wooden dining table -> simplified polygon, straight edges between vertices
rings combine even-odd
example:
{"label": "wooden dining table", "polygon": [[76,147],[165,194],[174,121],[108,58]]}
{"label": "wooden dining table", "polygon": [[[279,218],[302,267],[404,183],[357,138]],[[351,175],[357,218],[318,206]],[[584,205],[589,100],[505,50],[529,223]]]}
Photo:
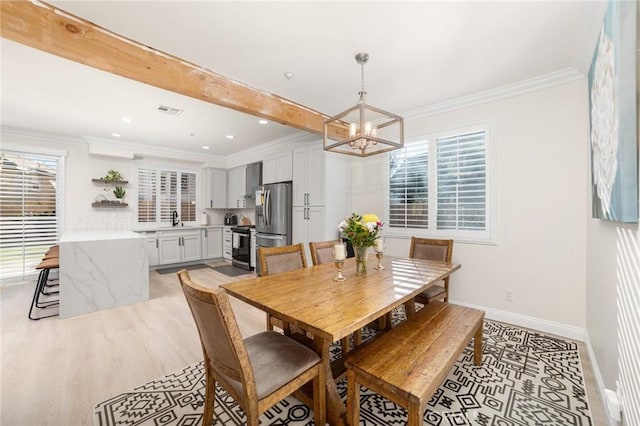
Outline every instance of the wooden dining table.
{"label": "wooden dining table", "polygon": [[[320,265],[279,274],[253,278],[221,285],[229,294],[290,324],[307,332],[312,338],[305,341],[321,356],[326,372],[327,406],[327,419],[330,424],[345,424],[345,406],[337,390],[336,381],[345,372],[340,359],[331,363],[329,351],[330,344],[350,335],[402,305],[413,308],[413,299],[419,294],[460,268],[461,264],[405,258],[397,258],[385,256],[382,262],[384,269],[373,269],[377,263],[372,256],[368,263],[367,275],[355,275],[355,260],[351,258],[345,261],[342,274],[346,277],[346,281],[334,281],[338,271],[333,263]],[[306,403],[311,403],[311,396],[303,393],[295,395]],[[406,314],[412,315],[412,308]]]}

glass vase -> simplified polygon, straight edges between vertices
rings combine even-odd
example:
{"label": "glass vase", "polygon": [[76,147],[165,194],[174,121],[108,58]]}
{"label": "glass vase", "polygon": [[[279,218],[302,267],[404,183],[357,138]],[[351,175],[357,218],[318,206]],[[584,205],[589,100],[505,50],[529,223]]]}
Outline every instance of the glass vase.
{"label": "glass vase", "polygon": [[354,247],[355,256],[356,262],[356,275],[365,275],[367,272],[367,255],[368,247]]}

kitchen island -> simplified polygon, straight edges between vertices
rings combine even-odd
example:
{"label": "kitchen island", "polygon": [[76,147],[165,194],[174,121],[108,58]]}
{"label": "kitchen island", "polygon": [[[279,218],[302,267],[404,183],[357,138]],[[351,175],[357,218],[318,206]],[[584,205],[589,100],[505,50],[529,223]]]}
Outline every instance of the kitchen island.
{"label": "kitchen island", "polygon": [[60,318],[66,318],[115,307],[149,300],[149,274],[145,240],[140,234],[129,231],[71,231],[63,234],[60,240]]}

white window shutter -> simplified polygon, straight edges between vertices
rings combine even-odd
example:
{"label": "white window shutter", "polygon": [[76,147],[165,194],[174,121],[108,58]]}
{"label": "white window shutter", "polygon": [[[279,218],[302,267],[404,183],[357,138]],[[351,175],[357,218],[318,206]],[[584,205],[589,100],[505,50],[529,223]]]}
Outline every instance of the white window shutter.
{"label": "white window shutter", "polygon": [[157,197],[157,190],[158,186],[157,181],[157,171],[153,169],[138,168],[138,222],[143,223],[156,222],[157,214],[156,215]]}
{"label": "white window shutter", "polygon": [[13,278],[21,278],[34,273],[45,252],[58,241],[58,158],[28,153],[10,152],[1,152],[0,180],[0,279]]}
{"label": "white window shutter", "polygon": [[428,201],[429,197],[428,178],[428,146],[424,141],[405,145],[402,149],[392,151],[389,155],[389,226],[393,228],[428,228]]}
{"label": "white window shutter", "polygon": [[471,133],[440,138],[436,139],[437,217],[437,230],[459,230],[482,231],[487,229],[486,216],[487,197],[486,186],[486,154],[485,131]]}

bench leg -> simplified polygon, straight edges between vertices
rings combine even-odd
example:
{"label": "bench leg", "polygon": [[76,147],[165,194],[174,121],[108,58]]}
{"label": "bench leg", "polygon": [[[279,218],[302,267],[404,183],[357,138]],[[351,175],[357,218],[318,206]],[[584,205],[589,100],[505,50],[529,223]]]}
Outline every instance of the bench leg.
{"label": "bench leg", "polygon": [[359,398],[359,385],[356,381],[355,374],[352,369],[347,369],[347,408],[346,406],[347,413],[347,424],[351,426],[358,426],[359,422],[359,413],[360,407]]}
{"label": "bench leg", "polygon": [[475,334],[474,339],[474,365],[482,365],[482,350],[483,328],[483,321],[481,321]]}
{"label": "bench leg", "polygon": [[422,421],[422,410],[420,404],[413,402],[409,402],[408,413],[408,426],[421,426],[423,422]]}

